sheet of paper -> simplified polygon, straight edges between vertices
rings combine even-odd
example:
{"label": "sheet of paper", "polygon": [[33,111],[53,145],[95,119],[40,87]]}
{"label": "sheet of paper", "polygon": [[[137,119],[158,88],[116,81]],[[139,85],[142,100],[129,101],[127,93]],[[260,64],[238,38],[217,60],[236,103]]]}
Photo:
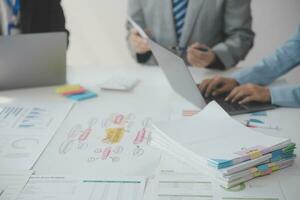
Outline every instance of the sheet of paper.
{"label": "sheet of paper", "polygon": [[76,177],[54,176],[33,176],[31,178],[17,200],[39,200],[43,199],[60,200],[72,199],[73,200],[100,200],[139,200],[143,199],[144,192],[145,186],[145,179],[136,177],[128,178],[130,177],[120,178],[80,178]]}
{"label": "sheet of paper", "polygon": [[11,169],[26,170],[31,169],[34,164],[42,153],[53,136],[70,111],[74,103],[67,103],[43,103],[37,104],[33,103],[21,104],[0,104],[0,145],[0,158],[1,162],[0,169]]}
{"label": "sheet of paper", "polygon": [[15,200],[26,184],[32,174],[32,171],[0,171],[0,200]]}
{"label": "sheet of paper", "polygon": [[[151,129],[149,125],[151,120],[150,114],[137,114],[128,110],[121,110],[110,107],[103,104],[97,106],[89,104],[83,106],[79,105],[74,108],[71,114],[58,132],[37,164],[34,169],[39,173],[49,173],[53,174],[57,173],[76,174],[111,174],[144,176],[153,174],[155,169],[158,164],[160,157],[160,151],[148,145],[150,137]],[[49,168],[49,160],[55,160],[56,164]]]}
{"label": "sheet of paper", "polygon": [[149,39],[149,37],[145,32],[142,27],[139,26],[132,18],[128,16],[127,18],[131,25],[137,30],[141,37],[145,39]]}
{"label": "sheet of paper", "polygon": [[253,129],[253,130],[262,131],[266,130],[267,131],[274,131],[272,132],[280,131],[278,132],[282,131],[282,127],[280,127],[279,123],[274,120],[270,115],[267,114],[270,113],[266,111],[264,112],[260,112],[249,114],[248,114],[241,116],[238,117],[239,121],[240,121],[246,126]]}

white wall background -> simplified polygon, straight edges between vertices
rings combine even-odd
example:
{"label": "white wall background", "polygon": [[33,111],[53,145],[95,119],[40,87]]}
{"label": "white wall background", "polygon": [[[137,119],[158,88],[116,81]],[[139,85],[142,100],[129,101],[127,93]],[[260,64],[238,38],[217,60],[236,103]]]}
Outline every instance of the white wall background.
{"label": "white wall background", "polygon": [[[68,54],[68,61],[69,65],[86,66],[97,66],[102,68],[123,67],[135,65],[128,52],[125,40],[126,34],[125,27],[126,9],[127,0],[63,0],[62,4],[64,8],[67,20],[67,24],[68,28],[71,32],[71,43]],[[255,63],[264,56],[272,52],[277,47],[283,43],[286,39],[290,37],[300,23],[300,0],[253,0],[252,3],[254,22],[253,27],[257,35],[255,42],[255,46],[245,61],[239,64],[242,66],[247,66]]]}

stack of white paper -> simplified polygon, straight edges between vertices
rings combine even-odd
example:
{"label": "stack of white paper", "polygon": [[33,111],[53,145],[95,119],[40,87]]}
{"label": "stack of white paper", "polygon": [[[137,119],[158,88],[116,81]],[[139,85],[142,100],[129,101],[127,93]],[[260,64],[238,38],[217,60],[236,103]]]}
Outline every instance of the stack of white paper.
{"label": "stack of white paper", "polygon": [[152,136],[151,145],[163,150],[177,158],[187,163],[192,167],[215,178],[225,187],[231,187],[259,176],[269,175],[274,171],[285,168],[293,164],[295,157],[293,153],[295,146],[289,139],[269,136],[254,131],[246,127],[234,120],[216,103],[212,102],[198,115],[191,118],[174,121],[158,123],[154,125],[155,130]]}

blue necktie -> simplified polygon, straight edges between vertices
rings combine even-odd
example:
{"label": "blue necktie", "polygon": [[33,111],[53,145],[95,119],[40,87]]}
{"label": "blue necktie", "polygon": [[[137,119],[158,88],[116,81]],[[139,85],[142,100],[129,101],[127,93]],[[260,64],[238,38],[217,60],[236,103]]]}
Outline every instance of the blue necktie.
{"label": "blue necktie", "polygon": [[185,18],[187,10],[188,4],[188,0],[172,0],[173,2],[173,12],[175,25],[176,33],[178,41],[180,41],[180,38],[182,34],[184,26]]}

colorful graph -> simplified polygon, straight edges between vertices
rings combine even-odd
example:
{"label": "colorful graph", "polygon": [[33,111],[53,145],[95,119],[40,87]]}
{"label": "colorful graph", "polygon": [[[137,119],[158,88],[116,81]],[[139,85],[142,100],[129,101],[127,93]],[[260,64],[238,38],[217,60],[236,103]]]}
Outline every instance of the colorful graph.
{"label": "colorful graph", "polygon": [[274,130],[278,131],[281,129],[277,126],[272,125],[268,123],[267,124],[268,119],[268,115],[266,111],[262,111],[258,112],[252,113],[249,115],[249,120],[248,118],[245,122],[245,125],[250,128],[257,128],[261,129]]}

